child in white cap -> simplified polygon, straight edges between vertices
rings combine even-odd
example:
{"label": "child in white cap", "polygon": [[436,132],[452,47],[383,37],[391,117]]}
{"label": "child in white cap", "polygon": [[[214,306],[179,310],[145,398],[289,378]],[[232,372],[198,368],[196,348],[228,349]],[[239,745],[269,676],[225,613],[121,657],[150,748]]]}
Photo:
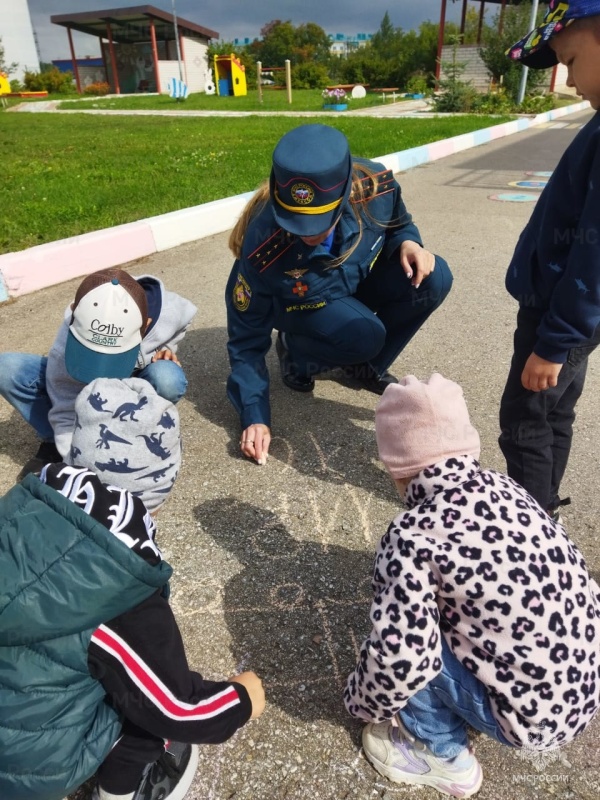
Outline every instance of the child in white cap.
{"label": "child in white cap", "polygon": [[68,463],[48,463],[38,476],[30,474],[0,500],[0,744],[0,797],[9,800],[61,800],[96,773],[94,800],[183,800],[193,780],[198,759],[196,743],[222,743],[265,707],[261,680],[251,671],[220,681],[208,681],[188,666],[180,631],[168,602],[168,582],[172,573],[155,541],[155,514],[168,496],[179,470],[181,451],[178,411],[143,379],[97,379],[83,389],[75,403],[76,420]]}
{"label": "child in white cap", "polygon": [[63,322],[47,357],[24,353],[0,353],[0,395],[17,410],[33,428],[41,441],[38,451],[24,466],[16,480],[21,479],[30,472],[37,472],[49,461],[59,462],[69,452],[75,416],[74,409],[75,400],[84,386],[97,378],[121,378],[138,377],[148,381],[161,396],[176,404],[187,390],[187,379],[177,356],[178,346],[197,311],[196,306],[184,297],[167,290],[161,280],[149,275],[134,277],[116,266],[92,273],[85,277],[77,289],[73,302],[65,309]]}
{"label": "child in white cap", "polygon": [[365,754],[378,772],[397,783],[428,785],[450,796],[467,797],[479,791],[483,771],[468,744],[467,724],[510,746],[545,751],[567,744],[586,728],[600,705],[600,589],[588,573],[583,557],[565,533],[524,489],[507,476],[479,466],[480,440],[470,421],[461,387],[436,373],[425,383],[410,375],[386,389],[376,409],[376,435],[380,455],[408,508],[393,521],[378,547],[373,577],[372,632],[363,643],[356,669],[348,678],[344,701],[351,714],[369,723],[362,732]]}

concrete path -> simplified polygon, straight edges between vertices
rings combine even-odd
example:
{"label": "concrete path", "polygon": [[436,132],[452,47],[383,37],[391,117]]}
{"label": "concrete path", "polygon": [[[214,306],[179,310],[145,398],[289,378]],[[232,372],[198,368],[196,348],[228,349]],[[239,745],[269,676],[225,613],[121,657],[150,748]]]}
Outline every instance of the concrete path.
{"label": "concrete path", "polygon": [[[154,255],[130,266],[133,274],[151,273],[198,304],[200,311],[179,352],[191,382],[187,396],[180,404],[185,448],[181,474],[172,496],[159,517],[159,542],[175,570],[171,599],[189,651],[189,663],[209,678],[223,677],[243,668],[255,669],[265,680],[269,706],[261,719],[250,723],[225,745],[201,747],[201,762],[188,800],[433,800],[440,796],[432,790],[396,786],[379,777],[359,753],[361,725],[346,716],[341,697],[345,677],[354,665],[357,646],[368,629],[369,583],[375,545],[400,507],[391,483],[377,459],[373,419],[377,397],[324,375],[312,395],[296,395],[282,385],[274,352],[270,353],[274,439],[269,463],[261,468],[238,456],[239,423],[224,394],[228,371],[223,293],[232,261],[225,233]],[[446,256],[456,276],[452,293],[393,366],[397,375],[412,373],[425,379],[434,369],[461,383],[482,440],[482,463],[500,469],[504,466],[497,444],[499,400],[511,357],[516,305],[503,289],[506,265],[533,204],[491,201],[491,194],[517,191],[508,185],[525,177],[526,171],[551,171],[565,145],[590,112],[538,129],[532,129],[399,175],[404,196],[429,248]],[[600,723],[600,718],[557,759],[544,759],[505,748],[478,735],[474,744],[485,774],[480,800],[596,800],[600,795]],[[600,502],[598,457],[600,373],[597,358],[592,358],[585,393],[580,403],[573,452],[564,486],[574,503],[564,511],[565,524],[597,578],[600,574]],[[4,303],[1,314],[2,346],[7,350],[47,352],[79,279]],[[36,444],[28,426],[0,401],[0,491],[6,491]],[[83,788],[71,800],[89,800],[89,788]]]}
{"label": "concrete path", "polygon": [[[99,114],[111,116],[161,116],[218,117],[276,116],[300,117],[315,116],[327,116],[331,118],[334,112],[321,110],[311,111],[295,111],[269,110],[243,111],[193,110],[182,108],[175,110],[152,110],[144,109],[136,110],[126,109],[88,108],[84,107],[80,108],[60,109],[60,101],[35,101],[37,102],[21,103],[8,110],[13,112],[40,113],[54,112],[59,113],[72,113]],[[349,108],[343,115],[383,117],[391,117],[411,115],[420,112],[428,112],[431,108],[430,104],[423,100],[389,102],[381,105],[358,109]],[[85,103],[91,103],[94,98],[88,98]]]}

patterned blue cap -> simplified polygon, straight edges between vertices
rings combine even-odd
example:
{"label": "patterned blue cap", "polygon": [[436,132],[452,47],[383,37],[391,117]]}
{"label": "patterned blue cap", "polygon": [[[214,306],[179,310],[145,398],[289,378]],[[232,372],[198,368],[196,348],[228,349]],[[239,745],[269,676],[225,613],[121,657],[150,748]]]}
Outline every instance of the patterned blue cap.
{"label": "patterned blue cap", "polygon": [[583,18],[600,14],[600,0],[551,0],[542,24],[507,50],[506,54],[512,59],[532,68],[539,69],[545,69],[555,66],[558,62],[556,55],[549,45],[550,40],[576,20]]}

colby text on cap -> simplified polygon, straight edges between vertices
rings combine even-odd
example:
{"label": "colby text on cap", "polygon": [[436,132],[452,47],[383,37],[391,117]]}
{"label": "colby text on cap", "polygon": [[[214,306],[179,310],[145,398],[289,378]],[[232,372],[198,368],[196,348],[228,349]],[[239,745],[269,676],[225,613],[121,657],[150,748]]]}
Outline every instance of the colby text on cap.
{"label": "colby text on cap", "polygon": [[143,332],[147,319],[147,304],[144,290],[136,280],[121,270],[107,270],[90,275],[81,285],[76,296],[65,352],[66,369],[77,380],[86,383],[98,377],[121,378],[130,376],[136,364]]}

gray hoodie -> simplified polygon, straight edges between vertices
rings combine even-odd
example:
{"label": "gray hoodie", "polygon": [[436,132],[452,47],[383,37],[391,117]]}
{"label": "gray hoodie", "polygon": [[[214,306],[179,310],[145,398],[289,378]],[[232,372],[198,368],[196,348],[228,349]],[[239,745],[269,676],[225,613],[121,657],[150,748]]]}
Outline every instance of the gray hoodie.
{"label": "gray hoodie", "polygon": [[[46,375],[46,387],[51,403],[49,420],[54,431],[56,448],[64,458],[69,453],[75,421],[75,401],[84,384],[73,379],[66,370],[65,361],[65,349],[72,313],[70,305],[66,308],[63,323],[49,352]],[[151,278],[159,285],[162,298],[160,314],[142,341],[136,369],[142,369],[148,365],[157,351],[167,348],[176,353],[178,344],[183,338],[197,311],[196,306],[188,300],[173,292],[166,290],[161,280],[151,275],[140,275],[135,279]]]}

